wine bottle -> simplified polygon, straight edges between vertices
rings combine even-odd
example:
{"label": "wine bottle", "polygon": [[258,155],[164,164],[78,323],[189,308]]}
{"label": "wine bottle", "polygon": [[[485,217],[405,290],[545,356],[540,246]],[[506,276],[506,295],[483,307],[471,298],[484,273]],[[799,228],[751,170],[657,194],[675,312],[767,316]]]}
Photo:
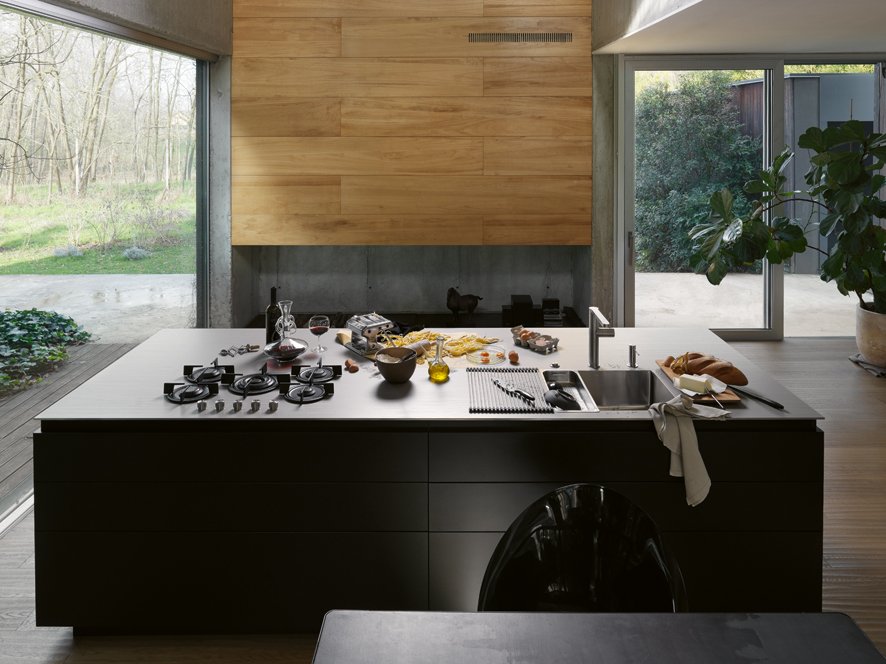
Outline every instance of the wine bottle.
{"label": "wine bottle", "polygon": [[282,316],[282,311],[278,303],[277,296],[277,286],[271,288],[270,304],[266,307],[265,317],[266,343],[270,343],[279,338],[275,328],[277,321]]}

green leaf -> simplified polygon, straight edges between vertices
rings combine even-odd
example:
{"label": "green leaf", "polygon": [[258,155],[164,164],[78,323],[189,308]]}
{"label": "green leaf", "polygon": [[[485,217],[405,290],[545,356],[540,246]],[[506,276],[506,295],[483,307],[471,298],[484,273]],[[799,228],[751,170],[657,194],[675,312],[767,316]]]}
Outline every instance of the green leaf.
{"label": "green leaf", "polygon": [[798,138],[798,147],[805,149],[813,150],[817,152],[821,152],[827,149],[824,140],[822,132],[818,127],[810,127]]}
{"label": "green leaf", "polygon": [[730,191],[726,187],[712,194],[710,201],[710,205],[713,211],[724,220],[731,221],[733,214],[733,197]]}

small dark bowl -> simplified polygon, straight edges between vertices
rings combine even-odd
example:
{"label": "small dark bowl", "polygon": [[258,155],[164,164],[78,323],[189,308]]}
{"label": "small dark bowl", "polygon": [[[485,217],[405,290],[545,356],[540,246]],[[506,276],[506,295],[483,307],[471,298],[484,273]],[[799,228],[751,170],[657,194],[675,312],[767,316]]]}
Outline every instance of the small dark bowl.
{"label": "small dark bowl", "polygon": [[[408,382],[415,371],[417,355],[413,349],[402,347],[393,347],[379,350],[376,354],[376,365],[383,378],[388,382],[394,384],[398,384]],[[384,357],[388,357],[402,359],[398,362],[388,362],[384,361]]]}

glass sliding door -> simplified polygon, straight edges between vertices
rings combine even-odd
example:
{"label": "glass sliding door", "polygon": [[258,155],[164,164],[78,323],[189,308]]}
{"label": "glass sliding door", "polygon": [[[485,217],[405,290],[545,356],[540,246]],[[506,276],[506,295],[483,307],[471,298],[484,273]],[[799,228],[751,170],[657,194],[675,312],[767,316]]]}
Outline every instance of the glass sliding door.
{"label": "glass sliding door", "polygon": [[687,232],[707,216],[711,194],[725,187],[733,192],[738,212],[749,209],[753,202],[742,190],[745,183],[756,176],[770,158],[772,144],[780,145],[781,122],[773,123],[773,97],[781,94],[779,63],[736,59],[721,63],[707,59],[625,59],[623,106],[625,148],[622,166],[624,187],[622,229],[623,319],[626,325],[641,327],[705,326],[732,338],[776,338],[782,334],[777,283],[782,270],[763,261],[728,275],[719,287],[710,285],[704,276],[695,274],[690,266],[691,243]]}

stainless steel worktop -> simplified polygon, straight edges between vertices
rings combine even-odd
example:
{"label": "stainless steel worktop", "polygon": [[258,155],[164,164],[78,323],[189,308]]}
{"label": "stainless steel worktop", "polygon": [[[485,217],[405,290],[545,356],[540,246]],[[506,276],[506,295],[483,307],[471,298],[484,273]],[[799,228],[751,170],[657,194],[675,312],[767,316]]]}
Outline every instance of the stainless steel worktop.
{"label": "stainless steel worktop", "polygon": [[[427,379],[426,365],[419,365],[410,382],[396,386],[384,382],[371,361],[359,357],[334,342],[334,329],[322,338],[329,349],[324,356],[324,364],[341,364],[348,358],[358,361],[361,371],[336,379],[334,396],[321,402],[300,406],[283,402],[275,413],[263,408],[258,412],[224,410],[199,412],[194,404],[178,405],[167,402],[162,393],[163,383],[181,381],[184,364],[210,364],[222,348],[249,343],[263,343],[263,329],[167,329],[159,332],[39,415],[41,421],[125,420],[176,421],[201,419],[214,421],[299,420],[477,421],[484,420],[639,420],[650,419],[647,411],[502,415],[468,414],[467,366],[473,366],[464,358],[446,358],[451,370],[449,382],[438,386]],[[654,360],[688,351],[703,351],[732,362],[748,375],[751,389],[785,404],[784,412],[747,398],[729,408],[732,420],[811,420],[823,417],[710,331],[698,328],[618,328],[614,337],[600,340],[601,370],[627,368],[629,345],[637,345],[640,367],[660,372]],[[559,350],[546,356],[519,347],[520,366],[547,369],[555,362],[568,371],[588,368],[588,331],[583,328],[542,329],[560,338]],[[233,364],[239,373],[258,372],[267,358],[261,352],[220,358],[220,364]],[[514,348],[509,329],[503,328],[464,330],[498,338],[506,351]],[[297,363],[315,363],[318,357],[309,351]],[[296,335],[314,345],[315,339],[304,329]],[[223,396],[229,403],[236,398],[222,387]],[[276,395],[260,395],[263,405]],[[440,329],[449,335],[460,330]]]}

